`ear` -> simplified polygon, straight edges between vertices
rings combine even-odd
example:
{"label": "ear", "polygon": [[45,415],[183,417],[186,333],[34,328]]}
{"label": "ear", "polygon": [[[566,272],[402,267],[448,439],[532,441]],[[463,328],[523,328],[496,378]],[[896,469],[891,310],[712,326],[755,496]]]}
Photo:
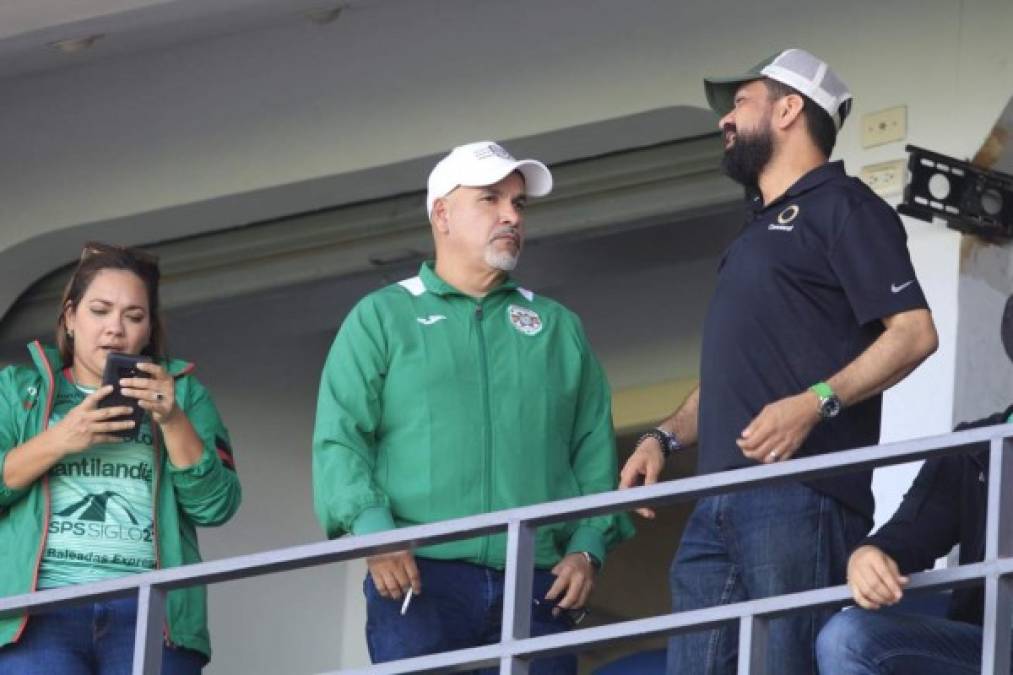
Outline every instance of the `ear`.
{"label": "ear", "polygon": [[435,231],[445,235],[449,233],[449,224],[448,203],[446,197],[435,199],[430,219]]}
{"label": "ear", "polygon": [[775,104],[775,109],[773,117],[774,123],[778,129],[785,130],[801,118],[805,103],[804,99],[800,96],[796,94],[790,94],[779,99]]}

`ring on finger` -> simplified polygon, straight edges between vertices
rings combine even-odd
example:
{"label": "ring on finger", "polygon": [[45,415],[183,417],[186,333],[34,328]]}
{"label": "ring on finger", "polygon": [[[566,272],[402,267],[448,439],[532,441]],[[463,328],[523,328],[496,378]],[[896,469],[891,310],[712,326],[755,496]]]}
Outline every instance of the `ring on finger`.
{"label": "ring on finger", "polygon": [[153,399],[156,401],[161,401],[165,399],[165,394],[161,392],[157,391],[153,393]]}
{"label": "ring on finger", "polygon": [[769,453],[768,458],[772,461],[776,461],[778,457],[777,449],[773,450]]}

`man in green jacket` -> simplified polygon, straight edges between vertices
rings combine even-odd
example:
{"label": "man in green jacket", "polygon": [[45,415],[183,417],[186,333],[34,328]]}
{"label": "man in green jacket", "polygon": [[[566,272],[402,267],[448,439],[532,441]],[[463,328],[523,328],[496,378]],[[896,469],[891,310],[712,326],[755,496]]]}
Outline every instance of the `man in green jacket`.
{"label": "man in green jacket", "polygon": [[[616,486],[617,468],[608,385],[577,317],[557,303],[518,286],[508,275],[516,264],[524,242],[523,214],[527,196],[545,196],[552,188],[552,175],[540,161],[515,159],[495,142],[482,142],[459,146],[436,165],[429,177],[427,207],[435,241],[436,261],[423,263],[418,275],[363,297],[344,320],[327,359],[321,381],[313,446],[314,508],[328,537],[370,533],[610,490]],[[372,661],[380,662],[498,641],[505,554],[505,535],[493,535],[371,557],[364,589],[367,599],[367,640]],[[571,627],[575,612],[584,606],[608,547],[633,533],[626,516],[602,516],[539,528],[536,541],[532,635],[555,633]],[[575,658],[567,655],[536,661],[532,673],[574,673]],[[403,616],[401,598],[410,591],[415,594]]]}

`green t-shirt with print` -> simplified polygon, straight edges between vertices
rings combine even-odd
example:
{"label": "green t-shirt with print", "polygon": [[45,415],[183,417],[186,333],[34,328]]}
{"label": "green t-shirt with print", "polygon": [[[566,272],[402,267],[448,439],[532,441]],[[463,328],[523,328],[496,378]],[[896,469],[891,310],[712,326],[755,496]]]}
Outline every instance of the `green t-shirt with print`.
{"label": "green t-shirt with print", "polygon": [[[70,454],[49,469],[48,473],[52,504],[47,537],[39,573],[38,587],[42,589],[98,581],[151,570],[156,567],[153,521],[153,499],[154,455],[149,423],[144,421],[137,441],[98,445],[80,453]],[[56,424],[91,391],[73,384],[60,376],[50,424]]]}

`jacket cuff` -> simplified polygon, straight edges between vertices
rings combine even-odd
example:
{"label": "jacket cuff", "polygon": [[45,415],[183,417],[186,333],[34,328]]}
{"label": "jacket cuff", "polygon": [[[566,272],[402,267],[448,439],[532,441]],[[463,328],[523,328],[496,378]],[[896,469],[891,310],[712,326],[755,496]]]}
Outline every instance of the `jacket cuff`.
{"label": "jacket cuff", "polygon": [[366,508],[355,519],[352,524],[351,529],[352,534],[357,535],[362,535],[395,529],[396,526],[389,508],[381,506]]}
{"label": "jacket cuff", "polygon": [[19,488],[21,489],[9,487],[3,479],[3,471],[6,459],[8,453],[3,453],[0,457],[0,508],[6,507],[16,501],[28,491],[29,487]]}
{"label": "jacket cuff", "polygon": [[566,551],[567,554],[586,552],[588,553],[604,565],[606,549],[605,545],[604,536],[600,531],[593,527],[585,525],[580,525],[574,532],[569,541]]}
{"label": "jacket cuff", "polygon": [[215,468],[215,464],[219,461],[215,453],[206,444],[203,449],[200,457],[196,463],[186,467],[179,467],[173,464],[166,450],[166,461],[167,471],[175,476],[183,475],[198,478],[208,473]]}

